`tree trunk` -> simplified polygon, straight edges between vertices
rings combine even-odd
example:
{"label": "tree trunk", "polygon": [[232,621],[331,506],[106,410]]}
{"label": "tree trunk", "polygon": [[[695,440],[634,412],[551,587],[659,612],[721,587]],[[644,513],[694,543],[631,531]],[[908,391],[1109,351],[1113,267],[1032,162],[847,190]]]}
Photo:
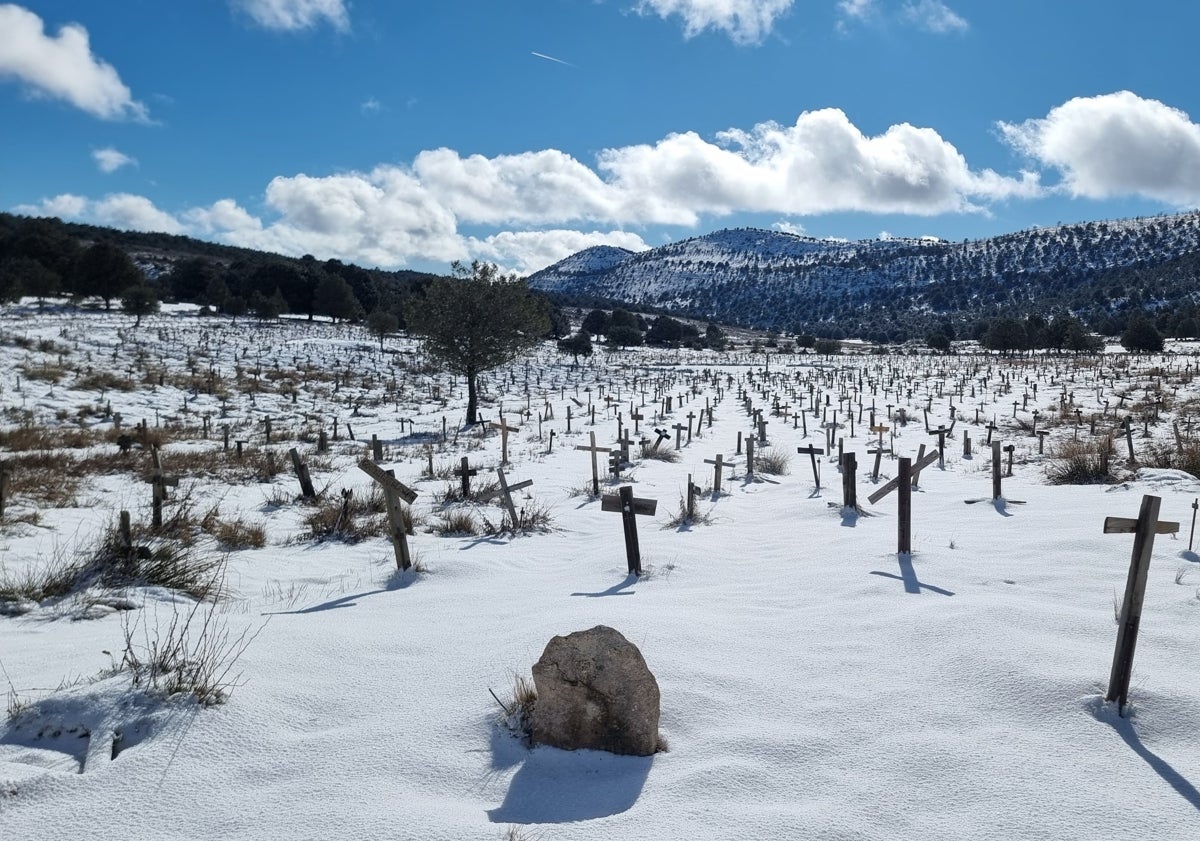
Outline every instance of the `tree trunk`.
{"label": "tree trunk", "polygon": [[466,421],[468,425],[473,425],[476,423],[477,403],[477,394],[476,373],[472,370],[465,373],[467,382],[468,398]]}

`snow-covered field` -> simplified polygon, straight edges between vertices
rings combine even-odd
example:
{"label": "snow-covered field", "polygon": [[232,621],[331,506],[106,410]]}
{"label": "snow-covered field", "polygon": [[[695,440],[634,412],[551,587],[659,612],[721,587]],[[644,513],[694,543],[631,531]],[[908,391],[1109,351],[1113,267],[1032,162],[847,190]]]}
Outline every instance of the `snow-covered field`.
{"label": "snow-covered field", "polygon": [[[27,427],[97,431],[84,449],[42,446],[77,458],[58,488],[21,492],[15,465],[31,454],[0,449],[16,487],[0,525],[0,582],[34,578],[95,543],[125,509],[138,524],[150,521],[149,452],[117,453],[112,412],[163,437],[162,468],[181,479],[164,511],[264,526],[266,546],[230,551],[204,534],[190,551],[225,563],[225,596],[210,606],[157,587],[13,604],[0,619],[0,681],[10,713],[0,721],[0,839],[15,839],[768,839],[1192,839],[1200,837],[1200,558],[1187,549],[1198,480],[1174,469],[1126,466],[1125,438],[1117,439],[1113,485],[1051,485],[1046,478],[1060,449],[1134,410],[1134,444],[1144,465],[1152,445],[1173,451],[1175,419],[1186,448],[1199,392],[1196,357],[1019,360],[890,356],[786,357],[680,352],[599,352],[579,368],[549,347],[487,378],[484,416],[522,423],[510,439],[509,482],[533,480],[516,504],[548,514],[549,527],[518,534],[438,535],[446,510],[468,510],[477,524],[501,522],[499,505],[438,505],[463,454],[485,483],[500,463],[500,436],[462,429],[463,384],[426,366],[415,342],[389,338],[386,347],[352,327],[308,323],[264,325],[165,312],[132,331],[128,316],[11,308],[0,315],[0,396],[5,434]],[[603,623],[639,645],[661,688],[664,751],[646,759],[528,747],[505,727],[489,687],[505,700],[552,637]],[[375,434],[385,446],[383,465],[418,493],[411,549],[422,570],[399,574],[387,539],[314,540],[286,452],[296,446],[327,500],[367,496],[372,482],[356,465]],[[589,495],[588,432],[610,447],[632,404],[646,416],[640,428],[667,428],[713,405],[713,424],[697,424],[677,463],[637,457],[620,480],[659,508],[638,523],[645,576],[627,577],[621,519]],[[182,696],[165,701],[117,669],[127,639],[143,654],[189,615],[239,652],[226,702],[205,708]],[[1181,525],[1155,542],[1126,718],[1104,701],[1133,536],[1103,534],[1105,516],[1136,517],[1144,493],[1162,496],[1161,518]],[[890,424],[896,456],[937,444],[922,422],[954,424],[944,469],[927,467],[913,496],[913,556],[897,556],[896,494],[870,505],[866,496],[897,473],[890,455],[872,482],[870,405],[881,423],[904,407],[911,422]],[[800,446],[826,446],[822,419],[807,411],[807,435],[771,406],[811,407],[810,385],[858,465],[859,514],[843,510],[836,456],[823,456],[820,490]],[[747,476],[744,455],[714,498],[712,457],[733,455],[751,426],[738,389],[765,413],[772,450],[792,457],[787,474]],[[986,421],[996,419],[995,439],[1017,446],[1003,496],[1026,504],[963,503],[992,496]],[[702,488],[695,523],[674,525],[690,473]],[[329,456],[315,454],[315,429],[332,430]],[[137,384],[131,390],[95,379],[103,370]],[[1042,457],[1030,423],[1052,429]],[[262,469],[263,449],[273,450],[278,474]],[[84,456],[96,456],[108,473],[83,469]],[[974,457],[963,458],[962,430],[972,437]],[[668,394],[673,412],[653,419]]]}

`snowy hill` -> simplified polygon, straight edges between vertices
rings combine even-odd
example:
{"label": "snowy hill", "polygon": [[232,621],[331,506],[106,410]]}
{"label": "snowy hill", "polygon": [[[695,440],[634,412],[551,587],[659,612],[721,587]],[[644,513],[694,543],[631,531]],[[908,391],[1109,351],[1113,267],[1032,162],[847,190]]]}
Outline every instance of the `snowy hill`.
{"label": "snowy hill", "polygon": [[979,318],[1030,312],[1070,311],[1093,321],[1129,305],[1144,305],[1150,309],[1196,305],[1194,275],[1190,269],[1160,289],[1157,278],[1143,274],[1133,281],[1120,272],[1159,267],[1200,253],[1200,212],[1182,214],[1041,228],[984,240],[955,243],[933,239],[825,240],[760,229],[724,230],[617,259],[619,249],[589,249],[529,277],[531,287],[570,296],[591,296],[749,326],[896,339],[944,317],[965,324]]}

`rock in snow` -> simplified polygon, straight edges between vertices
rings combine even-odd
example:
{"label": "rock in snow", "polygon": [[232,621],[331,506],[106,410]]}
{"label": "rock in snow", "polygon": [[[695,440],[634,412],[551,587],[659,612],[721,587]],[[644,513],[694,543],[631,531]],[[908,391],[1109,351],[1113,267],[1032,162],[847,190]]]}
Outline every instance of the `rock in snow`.
{"label": "rock in snow", "polygon": [[615,629],[601,625],[591,629],[553,638],[532,670],[538,696],[533,715],[533,742],[569,750],[592,749],[620,754],[644,756],[654,754],[657,748],[660,713],[660,695],[657,682],[637,647]]}

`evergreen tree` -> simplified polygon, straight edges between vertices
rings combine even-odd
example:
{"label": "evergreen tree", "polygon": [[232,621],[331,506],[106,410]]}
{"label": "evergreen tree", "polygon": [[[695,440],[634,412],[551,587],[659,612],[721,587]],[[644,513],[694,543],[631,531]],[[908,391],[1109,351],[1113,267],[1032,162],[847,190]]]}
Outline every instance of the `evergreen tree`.
{"label": "evergreen tree", "polygon": [[106,241],[101,241],[94,244],[82,253],[72,272],[73,290],[79,297],[99,297],[104,301],[105,309],[110,309],[112,300],[120,295],[125,289],[138,284],[144,280],[142,273],[122,249]]}
{"label": "evergreen tree", "polygon": [[384,336],[396,332],[399,328],[399,320],[393,313],[382,310],[375,310],[367,316],[366,325],[368,330],[379,338],[381,352],[384,347]]}
{"label": "evergreen tree", "polygon": [[410,319],[409,330],[424,337],[426,351],[453,372],[466,377],[468,394],[466,423],[475,424],[477,417],[477,378],[479,374],[508,362],[536,344],[550,326],[538,300],[529,291],[524,281],[513,275],[503,275],[495,265],[476,261],[469,267],[453,263],[454,278],[434,280],[426,289],[424,298]]}
{"label": "evergreen tree", "polygon": [[135,317],[135,329],[139,327],[144,316],[158,312],[160,307],[159,297],[155,289],[144,283],[140,283],[126,289],[122,294],[121,301],[123,311]]}
{"label": "evergreen tree", "polygon": [[1139,312],[1132,316],[1125,331],[1121,335],[1120,342],[1125,349],[1132,353],[1157,353],[1162,351],[1164,344],[1163,336],[1146,316]]}

